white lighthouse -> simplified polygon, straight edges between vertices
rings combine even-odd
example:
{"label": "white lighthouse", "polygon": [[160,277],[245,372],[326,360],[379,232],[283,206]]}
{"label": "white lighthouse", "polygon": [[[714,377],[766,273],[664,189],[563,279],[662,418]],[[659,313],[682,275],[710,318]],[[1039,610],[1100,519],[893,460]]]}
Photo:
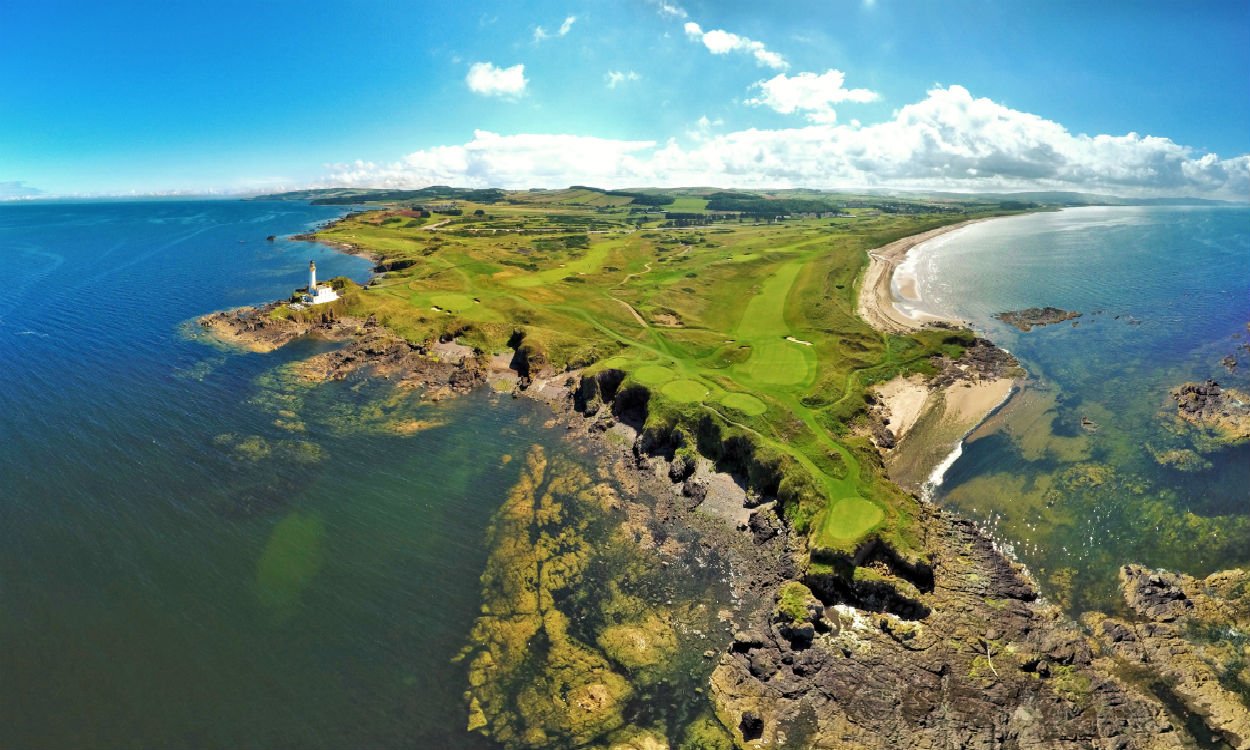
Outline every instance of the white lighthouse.
{"label": "white lighthouse", "polygon": [[309,265],[309,280],[306,294],[303,301],[307,304],[314,305],[332,302],[338,299],[336,291],[329,285],[318,287],[317,283],[315,262],[310,260]]}

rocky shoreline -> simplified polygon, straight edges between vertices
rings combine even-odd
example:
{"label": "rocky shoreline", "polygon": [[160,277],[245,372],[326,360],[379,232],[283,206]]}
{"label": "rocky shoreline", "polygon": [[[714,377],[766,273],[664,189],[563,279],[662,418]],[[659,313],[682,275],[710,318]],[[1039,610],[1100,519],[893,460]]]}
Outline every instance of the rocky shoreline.
{"label": "rocky shoreline", "polygon": [[[923,505],[924,546],[933,561],[923,569],[909,569],[872,544],[859,552],[857,565],[881,571],[881,582],[866,579],[847,586],[812,576],[796,581],[806,550],[801,536],[790,534],[767,498],[748,498],[733,479],[647,450],[634,407],[603,386],[604,374],[583,377],[580,372],[532,372],[527,383],[469,351],[458,358],[407,343],[373,322],[332,316],[315,324],[292,322],[258,325],[254,311],[206,316],[207,326],[236,342],[254,335],[263,347],[311,334],[343,341],[343,347],[314,357],[299,368],[320,380],[362,375],[386,378],[403,387],[424,387],[432,399],[455,395],[491,383],[516,384],[513,394],[547,402],[574,444],[594,444],[604,462],[630,468],[629,476],[659,502],[643,523],[662,539],[679,528],[697,528],[703,545],[720,550],[729,559],[737,605],[732,611],[733,640],[724,652],[709,654],[716,662],[709,689],[718,716],[740,747],[1075,747],[1166,748],[1191,746],[1184,728],[1157,696],[1116,676],[1121,647],[1089,637],[1042,598],[1028,572],[1001,553],[992,540],[968,522],[932,505]],[[798,608],[781,606],[797,592]],[[1218,729],[1237,725],[1212,719]]]}

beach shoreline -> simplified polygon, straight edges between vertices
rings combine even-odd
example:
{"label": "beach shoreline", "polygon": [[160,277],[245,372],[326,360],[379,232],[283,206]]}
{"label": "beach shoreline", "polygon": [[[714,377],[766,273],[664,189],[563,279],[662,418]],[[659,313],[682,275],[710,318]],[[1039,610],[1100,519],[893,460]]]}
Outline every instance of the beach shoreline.
{"label": "beach shoreline", "polygon": [[[882,331],[899,334],[917,330],[930,323],[943,323],[966,326],[966,322],[927,313],[918,316],[905,313],[897,305],[897,297],[894,287],[896,271],[911,250],[938,237],[997,217],[974,219],[941,227],[897,240],[886,245],[868,251],[869,263],[862,278],[858,297],[857,312],[871,326]],[[910,296],[915,299],[914,278],[910,286]]]}
{"label": "beach shoreline", "polygon": [[[958,456],[964,439],[994,413],[1004,407],[1018,390],[1024,374],[1017,365],[1010,374],[969,372],[946,384],[934,388],[930,380],[914,375],[894,379],[877,387],[882,417],[891,428],[896,445],[883,451],[892,481],[920,495],[941,483],[944,472]],[[899,308],[899,296],[919,302],[914,276],[898,282],[897,273],[912,250],[937,238],[996,217],[969,220],[912,235],[867,252],[869,263],[863,275],[858,296],[858,314],[872,327],[885,333],[904,334],[933,325],[971,328],[967,322],[928,313],[910,314]]]}

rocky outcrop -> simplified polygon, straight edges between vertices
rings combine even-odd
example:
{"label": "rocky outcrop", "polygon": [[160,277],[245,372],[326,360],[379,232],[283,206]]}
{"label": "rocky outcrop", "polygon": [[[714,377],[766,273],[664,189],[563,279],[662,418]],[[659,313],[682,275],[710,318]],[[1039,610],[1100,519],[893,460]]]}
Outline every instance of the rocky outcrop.
{"label": "rocky outcrop", "polygon": [[1215,380],[1208,380],[1202,383],[1190,382],[1183,384],[1170,393],[1177,406],[1177,416],[1183,421],[1211,431],[1228,441],[1239,442],[1250,438],[1250,396],[1238,390],[1222,388]]}
{"label": "rocky outcrop", "polygon": [[962,354],[959,358],[936,357],[933,362],[939,372],[928,383],[930,390],[945,388],[960,382],[975,382],[1021,376],[1023,372],[1014,356],[985,338],[975,338],[972,343],[965,346]]}
{"label": "rocky outcrop", "polygon": [[739,634],[713,673],[712,688],[723,724],[738,728],[735,739],[745,747],[966,748],[1171,748],[1184,746],[1185,738],[1159,701],[1122,683],[1097,665],[1087,639],[1051,605],[1039,601],[1034,585],[1022,569],[1005,559],[978,530],[942,511],[930,508],[928,548],[936,555],[933,591],[918,594],[929,614],[916,620],[839,605],[819,607],[809,618],[795,604],[800,597],[782,588],[776,609]]}
{"label": "rocky outcrop", "polygon": [[1039,308],[1035,307],[1020,310],[1000,312],[992,317],[1013,326],[1024,332],[1029,332],[1034,328],[1063,322],[1081,317],[1081,312],[1069,311],[1054,307],[1049,306]]}
{"label": "rocky outcrop", "polygon": [[209,314],[198,319],[199,326],[211,336],[227,344],[255,352],[266,352],[275,350],[298,338],[309,334],[323,325],[319,318],[294,318],[280,313],[283,307],[282,303],[272,303],[259,307],[246,307]]}
{"label": "rocky outcrop", "polygon": [[1250,571],[1232,570],[1214,574],[1205,579],[1129,565],[1121,568],[1120,583],[1125,602],[1138,619],[1110,617],[1100,614],[1088,614],[1084,619],[1113,658],[1152,675],[1218,736],[1236,750],[1250,749],[1250,636]]}
{"label": "rocky outcrop", "polygon": [[434,399],[467,392],[486,381],[486,369],[471,349],[449,342],[440,342],[429,346],[412,344],[379,325],[372,315],[365,321],[337,314],[332,304],[296,315],[284,314],[286,307],[278,302],[258,308],[248,307],[210,314],[199,319],[201,328],[223,342],[255,352],[273,351],[301,337],[313,335],[326,339],[345,342],[343,346],[296,363],[293,367],[305,379],[317,381],[342,380],[356,373],[390,380],[402,387],[426,387]]}
{"label": "rocky outcrop", "polygon": [[434,398],[467,392],[486,381],[486,370],[476,357],[447,357],[445,346],[437,352],[428,351],[425,346],[415,345],[379,327],[364,327],[354,333],[343,347],[311,357],[298,364],[296,369],[306,378],[320,381],[341,380],[358,373],[390,380],[402,387],[426,387]]}

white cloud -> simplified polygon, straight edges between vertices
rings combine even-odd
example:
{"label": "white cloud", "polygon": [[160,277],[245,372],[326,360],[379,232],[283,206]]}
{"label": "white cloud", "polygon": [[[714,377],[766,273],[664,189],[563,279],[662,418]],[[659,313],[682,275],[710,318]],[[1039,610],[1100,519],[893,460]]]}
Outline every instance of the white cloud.
{"label": "white cloud", "polygon": [[518,64],[503,69],[489,62],[477,62],[472,64],[466,77],[466,82],[470,90],[481,95],[490,96],[516,97],[524,94],[529,80],[524,77],[524,64]]}
{"label": "white cloud", "polygon": [[810,122],[831,124],[836,121],[836,112],[833,105],[844,102],[871,102],[879,98],[875,92],[865,89],[844,89],[845,76],[840,70],[830,69],[821,74],[806,72],[793,76],[779,74],[771,79],[758,82],[752,86],[760,89],[760,96],[747,100],[748,104],[768,107],[782,114],[803,113]]}
{"label": "white cloud", "polygon": [[759,65],[779,70],[785,70],[790,66],[781,55],[767,49],[764,43],[720,29],[704,31],[698,23],[688,21],[684,26],[684,31],[691,40],[700,41],[712,54],[723,55],[732,52],[742,52],[752,55]]}
{"label": "white cloud", "polygon": [[933,89],[922,101],[901,108],[886,122],[857,126],[822,124],[778,130],[750,129],[703,137],[684,147],[673,139],[662,145],[649,141],[625,141],[573,135],[500,135],[479,130],[468,144],[424,149],[390,165],[344,164],[329,178],[332,184],[393,187],[439,184],[510,187],[552,187],[592,183],[603,187],[705,185],[732,187],[804,187],[829,188],[886,187],[962,190],[1019,189],[1091,190],[1132,195],[1197,195],[1250,198],[1250,154],[1221,160],[1216,154],[1202,154],[1168,139],[1131,133],[1122,136],[1073,134],[1058,123],[972,95],[960,85]]}
{"label": "white cloud", "polygon": [[681,19],[686,19],[688,15],[684,8],[677,4],[663,0],[648,0],[649,3],[655,6],[659,13],[663,16]]}
{"label": "white cloud", "polygon": [[576,21],[578,17],[570,15],[565,18],[554,34],[548,33],[543,26],[536,26],[533,33],[533,40],[538,43],[553,37],[563,37],[567,35]]}
{"label": "white cloud", "polygon": [[638,81],[642,77],[636,72],[631,70],[629,71],[610,71],[604,76],[609,89],[614,89],[622,83]]}
{"label": "white cloud", "polygon": [[561,187],[581,181],[596,184],[626,184],[645,168],[634,155],[654,149],[655,141],[630,141],[573,135],[539,134],[501,135],[481,130],[475,131],[473,140],[463,145],[436,147],[415,152],[390,165],[379,165],[363,162],[337,166],[337,172],[330,178],[335,184],[398,187],[437,184],[450,184],[470,186]]}

